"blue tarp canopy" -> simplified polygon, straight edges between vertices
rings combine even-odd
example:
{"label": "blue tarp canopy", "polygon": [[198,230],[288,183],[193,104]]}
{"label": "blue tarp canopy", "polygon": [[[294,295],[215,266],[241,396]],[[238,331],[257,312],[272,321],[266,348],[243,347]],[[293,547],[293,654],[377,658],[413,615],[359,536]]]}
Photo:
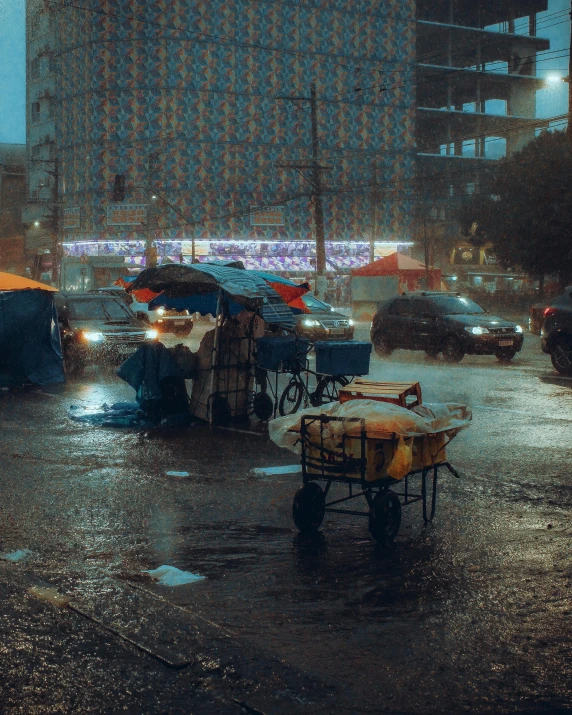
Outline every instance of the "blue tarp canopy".
{"label": "blue tarp canopy", "polygon": [[292,311],[273,288],[259,275],[254,271],[210,264],[194,264],[190,265],[171,264],[144,270],[127,289],[129,292],[146,289],[162,294],[150,302],[150,307],[155,308],[161,306],[205,314],[216,314],[218,297],[220,291],[225,301],[227,312],[234,314],[246,309],[258,314],[268,323],[276,324],[288,328],[294,328],[295,322]]}
{"label": "blue tarp canopy", "polygon": [[64,382],[63,360],[56,311],[53,299],[53,294],[44,290],[16,290],[0,292],[0,386],[13,386],[31,383],[42,385],[56,384]]}

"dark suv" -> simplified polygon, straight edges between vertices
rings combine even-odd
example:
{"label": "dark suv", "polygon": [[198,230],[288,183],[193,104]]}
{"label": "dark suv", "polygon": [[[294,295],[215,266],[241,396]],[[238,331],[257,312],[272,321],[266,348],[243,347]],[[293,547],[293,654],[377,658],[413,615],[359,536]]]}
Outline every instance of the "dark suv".
{"label": "dark suv", "polygon": [[489,314],[475,302],[456,293],[444,292],[420,292],[396,297],[384,303],[375,314],[371,329],[371,340],[378,355],[387,356],[395,349],[423,350],[431,357],[436,358],[440,352],[447,362],[458,362],[467,354],[494,355],[503,363],[509,362],[523,346],[523,330],[520,326]]}
{"label": "dark suv", "polygon": [[55,298],[66,370],[68,374],[80,375],[88,364],[119,364],[132,354],[143,342],[157,340],[157,332],[142,321],[138,319],[123,300],[106,295],[74,293],[57,293]]}
{"label": "dark suv", "polygon": [[553,366],[560,374],[572,376],[572,285],[566,288],[564,295],[560,296],[545,309],[541,335],[541,346],[543,351],[550,354]]}

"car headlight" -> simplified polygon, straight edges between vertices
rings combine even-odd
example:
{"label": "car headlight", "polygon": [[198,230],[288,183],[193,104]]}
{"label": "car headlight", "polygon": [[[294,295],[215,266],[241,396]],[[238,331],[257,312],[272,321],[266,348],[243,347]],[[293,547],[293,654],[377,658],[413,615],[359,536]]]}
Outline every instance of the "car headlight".
{"label": "car headlight", "polygon": [[145,339],[149,340],[153,340],[158,338],[158,331],[154,329],[150,329],[152,330],[147,330],[145,333]]}
{"label": "car headlight", "polygon": [[470,333],[474,335],[480,335],[487,334],[490,332],[487,328],[479,326],[476,326],[472,327],[464,327],[465,331]]}
{"label": "car headlight", "polygon": [[103,333],[99,332],[92,332],[86,331],[82,333],[82,335],[84,340],[91,342],[101,342],[105,339]]}
{"label": "car headlight", "polygon": [[314,319],[307,319],[303,320],[303,325],[307,327],[319,327],[320,325],[319,321]]}
{"label": "car headlight", "polygon": [[355,325],[354,321],[352,320],[354,319],[349,319],[349,326],[352,327]]}
{"label": "car headlight", "polygon": [[160,316],[163,316],[165,313],[165,308],[161,307],[160,306],[157,310],[157,314]]}
{"label": "car headlight", "polygon": [[515,332],[518,333],[523,333],[523,330],[522,326],[518,325],[516,325],[515,328]]}

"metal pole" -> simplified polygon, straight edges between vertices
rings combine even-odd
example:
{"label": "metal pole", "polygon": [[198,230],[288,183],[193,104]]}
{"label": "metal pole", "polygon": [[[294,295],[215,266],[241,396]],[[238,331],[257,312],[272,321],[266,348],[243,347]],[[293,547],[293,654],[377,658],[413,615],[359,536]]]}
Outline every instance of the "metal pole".
{"label": "metal pole", "polygon": [[[570,116],[572,110],[572,50],[569,57],[569,69],[567,81],[568,81],[568,115],[567,134],[569,139],[572,139],[572,120]],[[569,14],[570,24],[570,45],[571,51],[572,49],[572,6]]]}
{"label": "metal pole", "polygon": [[146,233],[146,268],[156,267],[157,263],[157,252],[153,244],[153,236],[154,220],[155,216],[152,183],[153,169],[155,154],[151,153],[148,155],[147,176],[148,200],[148,205]]}
{"label": "metal pole", "polygon": [[59,159],[56,155],[54,162],[54,170],[53,174],[54,178],[53,203],[53,222],[52,226],[53,230],[52,243],[52,280],[55,284],[59,284],[59,259],[60,261],[59,236],[60,225],[59,216],[59,183],[60,179],[59,164]]}
{"label": "metal pole", "polygon": [[323,276],[326,269],[326,261],[324,219],[322,193],[321,168],[319,164],[319,140],[318,131],[317,108],[316,86],[313,82],[311,85],[311,95],[310,99],[311,105],[312,139],[313,173],[313,192],[314,214],[316,237],[316,270],[317,276]]}
{"label": "metal pole", "polygon": [[372,167],[372,185],[370,195],[370,241],[369,260],[371,264],[375,259],[375,242],[377,235],[377,204],[379,196],[377,189],[377,164],[374,160]]}

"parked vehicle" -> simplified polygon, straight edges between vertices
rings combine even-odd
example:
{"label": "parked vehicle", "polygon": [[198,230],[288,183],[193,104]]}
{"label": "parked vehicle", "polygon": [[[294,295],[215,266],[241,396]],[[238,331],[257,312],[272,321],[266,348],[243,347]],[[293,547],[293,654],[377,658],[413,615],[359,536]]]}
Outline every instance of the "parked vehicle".
{"label": "parked vehicle", "polygon": [[321,301],[310,292],[301,297],[310,312],[296,315],[296,333],[300,336],[308,339],[312,342],[322,340],[352,340],[354,335],[354,321],[343,314],[333,310],[330,305]]}
{"label": "parked vehicle", "polygon": [[106,294],[80,293],[57,293],[54,298],[57,310],[66,373],[76,375],[81,374],[86,366],[92,364],[119,364],[132,354],[144,342],[157,340],[158,332],[136,317],[127,304],[121,299]]}
{"label": "parked vehicle", "polygon": [[129,305],[137,317],[150,325],[162,333],[172,333],[181,337],[185,337],[190,334],[194,324],[192,318],[187,310],[180,311],[172,310],[161,307],[151,311],[148,304],[138,302],[134,296],[128,293],[123,289],[116,286],[111,286],[97,289],[89,292],[106,294],[121,298]]}
{"label": "parked vehicle", "polygon": [[553,366],[560,373],[568,376],[572,375],[572,286],[568,286],[562,295],[557,298],[545,309],[541,335],[541,347],[544,352],[550,354]]}
{"label": "parked vehicle", "polygon": [[371,329],[371,340],[378,355],[387,357],[395,349],[423,350],[434,359],[441,353],[446,362],[460,362],[466,354],[495,355],[500,362],[508,363],[523,346],[523,330],[521,326],[489,314],[475,302],[456,293],[426,291],[395,297],[385,302],[375,314]]}

